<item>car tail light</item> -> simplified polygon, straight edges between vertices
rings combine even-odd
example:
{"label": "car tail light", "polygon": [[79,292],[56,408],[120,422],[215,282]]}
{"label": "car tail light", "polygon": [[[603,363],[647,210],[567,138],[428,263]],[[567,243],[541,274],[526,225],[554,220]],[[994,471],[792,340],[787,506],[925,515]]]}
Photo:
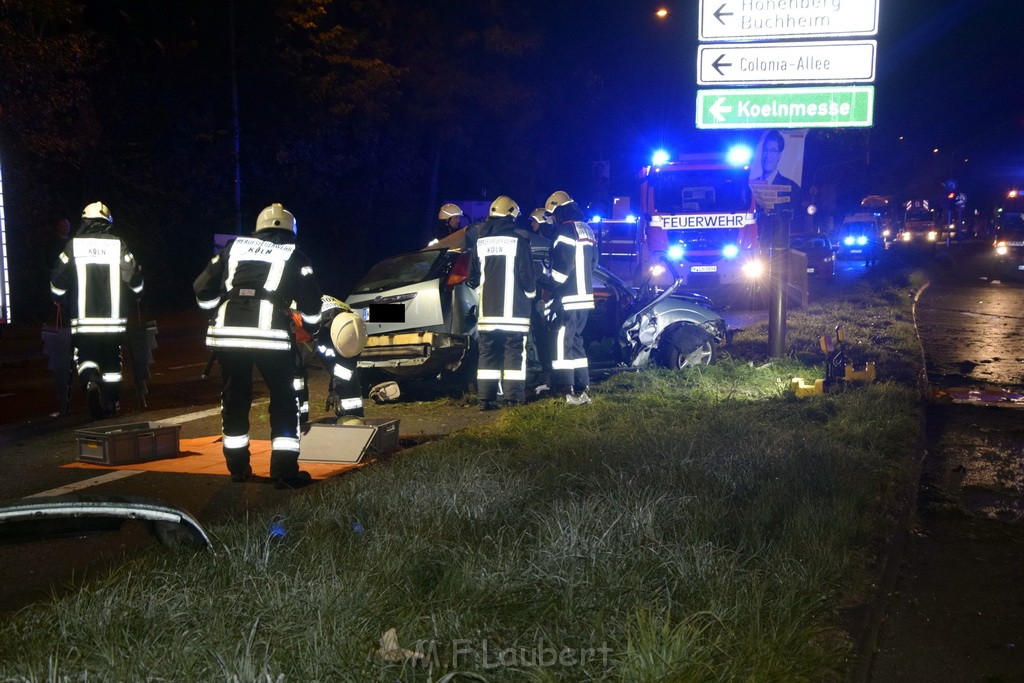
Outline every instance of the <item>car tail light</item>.
{"label": "car tail light", "polygon": [[468,277],[469,261],[469,253],[463,253],[458,255],[446,279],[446,286],[451,287],[462,283],[466,281]]}

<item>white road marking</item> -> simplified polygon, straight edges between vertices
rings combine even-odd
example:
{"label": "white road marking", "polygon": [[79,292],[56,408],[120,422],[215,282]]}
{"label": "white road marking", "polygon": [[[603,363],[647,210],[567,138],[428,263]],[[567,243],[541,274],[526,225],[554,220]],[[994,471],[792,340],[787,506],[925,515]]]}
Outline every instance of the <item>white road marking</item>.
{"label": "white road marking", "polygon": [[210,409],[182,415],[165,419],[153,421],[152,424],[160,426],[170,426],[183,424],[191,421],[219,415],[222,410],[218,407]]}
{"label": "white road marking", "polygon": [[97,485],[112,482],[142,473],[142,471],[136,470],[119,470],[85,480],[26,496],[25,498],[35,498],[55,496],[70,493]]}
{"label": "white road marking", "polygon": [[[115,481],[142,473],[144,472],[140,470],[119,470],[96,477],[46,491],[25,496],[27,498],[49,497],[74,492],[94,486]],[[219,407],[161,420],[152,421],[152,424],[160,426],[171,426],[209,417],[220,415],[221,410]],[[259,406],[269,403],[268,399],[253,401],[253,406]]]}
{"label": "white road marking", "polygon": [[[199,411],[165,419],[152,421],[152,424],[160,426],[170,426],[182,424],[192,421],[214,416],[219,416],[222,408],[218,407],[202,411]],[[256,407],[268,404],[270,399],[254,400],[251,406]]]}

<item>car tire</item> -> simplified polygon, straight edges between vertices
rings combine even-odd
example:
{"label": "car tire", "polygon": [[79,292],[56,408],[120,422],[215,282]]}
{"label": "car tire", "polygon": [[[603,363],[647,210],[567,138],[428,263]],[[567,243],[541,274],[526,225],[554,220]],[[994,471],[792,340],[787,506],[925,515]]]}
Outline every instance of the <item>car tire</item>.
{"label": "car tire", "polygon": [[687,324],[679,326],[667,332],[659,345],[659,364],[670,369],[678,370],[699,365],[710,365],[716,361],[718,353],[718,345],[714,338],[706,332],[694,325]]}

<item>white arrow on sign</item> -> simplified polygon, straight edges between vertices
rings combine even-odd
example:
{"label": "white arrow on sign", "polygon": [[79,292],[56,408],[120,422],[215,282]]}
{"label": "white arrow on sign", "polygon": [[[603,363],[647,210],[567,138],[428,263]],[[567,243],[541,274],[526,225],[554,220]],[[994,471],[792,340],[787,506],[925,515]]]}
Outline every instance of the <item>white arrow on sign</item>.
{"label": "white arrow on sign", "polygon": [[781,2],[777,0],[700,0],[699,19],[699,41],[725,41],[766,40],[815,37],[872,36],[878,32],[879,0],[802,0],[798,2]]}
{"label": "white arrow on sign", "polygon": [[725,120],[724,114],[732,113],[733,109],[731,106],[723,106],[725,99],[724,97],[720,97],[709,107],[708,111],[714,116],[717,123],[723,123]]}
{"label": "white arrow on sign", "polygon": [[818,41],[754,44],[711,44],[698,46],[697,79],[698,85],[730,85],[849,83],[874,83],[876,62],[876,40],[856,41]]}

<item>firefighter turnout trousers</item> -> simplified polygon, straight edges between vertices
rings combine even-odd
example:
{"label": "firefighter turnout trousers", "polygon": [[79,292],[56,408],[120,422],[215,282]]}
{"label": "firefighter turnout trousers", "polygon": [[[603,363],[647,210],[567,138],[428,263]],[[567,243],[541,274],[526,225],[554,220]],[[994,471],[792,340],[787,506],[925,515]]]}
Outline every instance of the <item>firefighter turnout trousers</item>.
{"label": "firefighter turnout trousers", "polygon": [[588,361],[583,336],[589,313],[589,309],[563,310],[556,322],[557,327],[553,331],[553,349],[551,365],[552,371],[552,383],[554,387],[572,388],[575,392],[582,392],[588,388],[590,382]]}
{"label": "firefighter turnout trousers", "polygon": [[479,332],[479,352],[477,378],[479,397],[481,401],[496,401],[500,382],[504,401],[525,402],[526,364],[526,334],[522,332],[495,330]]}
{"label": "firefighter turnout trousers", "polygon": [[109,403],[115,403],[119,400],[122,377],[121,344],[123,333],[90,333],[88,334],[73,334],[72,339],[74,350],[74,360],[81,388],[85,390],[89,381],[94,380],[100,383],[104,400]]}
{"label": "firefighter turnout trousers", "polygon": [[222,411],[224,455],[229,471],[233,474],[243,474],[249,464],[249,413],[252,401],[253,385],[253,365],[258,369],[270,392],[269,412],[272,443],[270,477],[274,479],[292,478],[298,475],[299,439],[299,408],[293,381],[294,364],[291,351],[228,349],[218,349],[217,355],[222,367],[223,385],[221,397]]}

